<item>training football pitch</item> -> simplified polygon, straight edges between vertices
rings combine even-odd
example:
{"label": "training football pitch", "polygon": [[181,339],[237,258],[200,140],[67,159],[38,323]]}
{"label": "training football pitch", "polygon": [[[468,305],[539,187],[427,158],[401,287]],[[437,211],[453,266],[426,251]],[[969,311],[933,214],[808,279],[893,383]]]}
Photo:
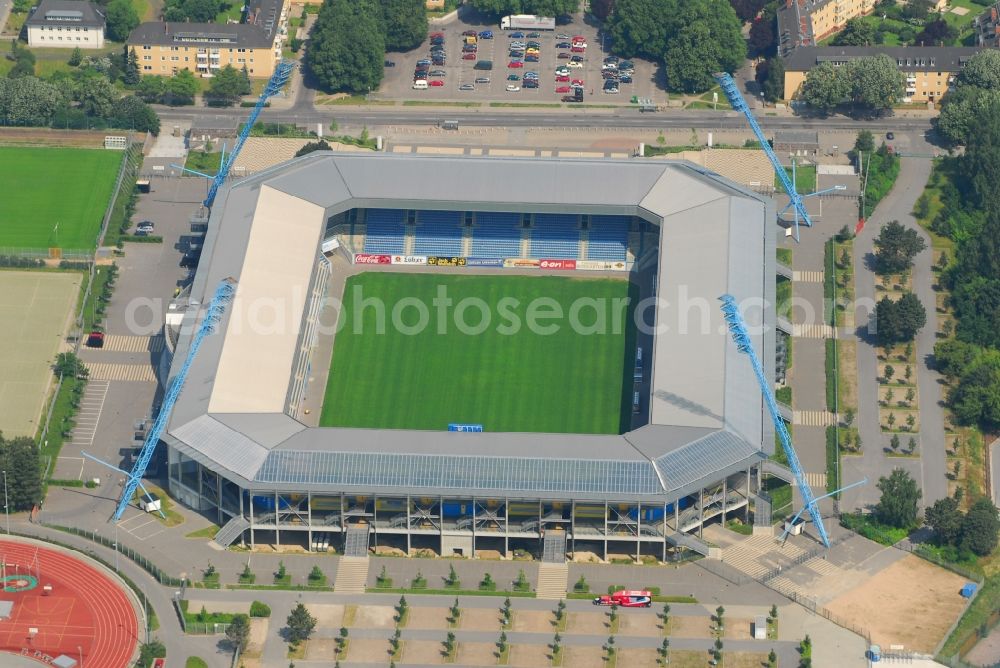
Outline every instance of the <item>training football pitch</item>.
{"label": "training football pitch", "polygon": [[[445,430],[449,423],[481,424],[486,431],[620,434],[631,412],[631,377],[625,392],[625,372],[630,373],[634,328],[625,303],[631,284],[623,280],[554,277],[445,275],[367,272],[352,277],[347,281],[320,422],[321,426]],[[371,297],[384,304],[384,333],[378,333],[379,311]],[[450,308],[434,301],[446,289]],[[578,332],[574,321],[593,333]],[[426,326],[418,328],[425,308]],[[458,318],[466,327],[463,333],[455,323]],[[562,318],[544,317],[561,310]],[[483,328],[485,311],[489,312],[489,324]]]}
{"label": "training football pitch", "polygon": [[0,182],[3,192],[0,202],[0,247],[47,249],[51,247],[79,250],[93,249],[123,155],[122,151],[86,149],[0,147]]}

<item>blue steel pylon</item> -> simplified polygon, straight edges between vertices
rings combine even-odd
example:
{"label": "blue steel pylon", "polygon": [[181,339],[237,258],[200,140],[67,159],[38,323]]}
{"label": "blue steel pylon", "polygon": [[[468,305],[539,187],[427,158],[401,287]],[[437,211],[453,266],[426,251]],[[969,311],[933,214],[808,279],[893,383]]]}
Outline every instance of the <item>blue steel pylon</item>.
{"label": "blue steel pylon", "polygon": [[[166,392],[159,412],[144,442],[137,460],[127,478],[113,518],[117,521],[131,502],[134,493],[140,486],[146,495],[151,496],[142,484],[142,480],[157,444],[169,420],[175,403],[182,389],[193,362],[205,337],[213,333],[217,324],[221,318],[227,304],[231,301],[235,291],[235,280],[226,278],[218,286],[208,306],[206,313],[193,338],[186,359],[178,372],[170,383]],[[86,453],[82,454],[115,470],[122,470]]]}
{"label": "blue steel pylon", "polygon": [[206,207],[211,208],[218,190],[225,181],[235,160],[238,156],[243,145],[258,117],[264,108],[268,99],[278,93],[287,81],[296,64],[292,61],[281,61],[277,65],[273,74],[269,80],[239,134],[236,142],[229,154],[223,161],[218,172],[213,180],[207,196],[203,203]]}
{"label": "blue steel pylon", "polygon": [[808,197],[812,197],[836,190],[845,190],[847,186],[836,186],[804,195],[799,194],[796,189],[794,181],[788,175],[760,127],[731,75],[724,72],[720,72],[713,75],[718,82],[734,110],[740,112],[745,116],[761,147],[765,152],[789,199],[789,204],[780,211],[779,215],[791,208],[794,213],[794,234],[797,242],[799,238],[799,227],[800,219],[805,226],[811,227],[813,223],[805,207],[803,200]]}
{"label": "blue steel pylon", "polygon": [[795,477],[803,502],[803,507],[808,511],[824,545],[829,548],[830,542],[817,503],[807,482],[783,419],[780,414],[771,386],[771,382],[764,372],[763,367],[754,349],[745,325],[734,298],[730,295],[726,294],[719,298],[722,303],[721,307],[734,341],[739,351],[749,356],[756,377],[769,410],[791,470]]}

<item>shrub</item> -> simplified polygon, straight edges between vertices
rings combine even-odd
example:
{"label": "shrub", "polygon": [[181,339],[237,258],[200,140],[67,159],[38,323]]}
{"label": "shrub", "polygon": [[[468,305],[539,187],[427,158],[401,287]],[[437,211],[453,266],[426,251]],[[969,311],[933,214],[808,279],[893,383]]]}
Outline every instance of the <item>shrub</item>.
{"label": "shrub", "polygon": [[271,608],[265,603],[256,600],[251,603],[250,610],[250,617],[266,618],[271,616]]}

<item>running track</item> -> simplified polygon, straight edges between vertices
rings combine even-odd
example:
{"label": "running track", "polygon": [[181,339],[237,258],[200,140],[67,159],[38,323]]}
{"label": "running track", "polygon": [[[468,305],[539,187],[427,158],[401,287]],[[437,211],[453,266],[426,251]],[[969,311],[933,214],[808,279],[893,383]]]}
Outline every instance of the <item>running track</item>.
{"label": "running track", "polygon": [[[20,573],[26,572],[25,565],[35,564],[36,555],[40,574],[38,585],[34,590],[13,593],[0,590],[0,600],[14,602],[10,620],[0,620],[0,651],[20,654],[46,663],[63,653],[79,661],[82,649],[83,665],[104,668],[127,668],[133,655],[137,640],[138,621],[132,603],[121,587],[101,570],[68,554],[33,543],[23,543],[0,539],[0,560],[5,564],[8,576],[16,570]],[[32,640],[28,638],[28,627],[38,628],[38,633]],[[52,585],[52,595],[43,596],[44,585]]]}

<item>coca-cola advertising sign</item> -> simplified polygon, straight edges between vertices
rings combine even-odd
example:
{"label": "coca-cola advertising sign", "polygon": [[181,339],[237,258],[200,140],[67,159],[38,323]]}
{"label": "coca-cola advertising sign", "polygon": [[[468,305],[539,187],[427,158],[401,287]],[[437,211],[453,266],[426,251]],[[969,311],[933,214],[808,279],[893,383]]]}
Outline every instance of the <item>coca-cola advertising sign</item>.
{"label": "coca-cola advertising sign", "polygon": [[374,254],[360,253],[354,255],[354,264],[361,264],[378,265],[385,264],[392,264],[392,257],[388,255]]}

